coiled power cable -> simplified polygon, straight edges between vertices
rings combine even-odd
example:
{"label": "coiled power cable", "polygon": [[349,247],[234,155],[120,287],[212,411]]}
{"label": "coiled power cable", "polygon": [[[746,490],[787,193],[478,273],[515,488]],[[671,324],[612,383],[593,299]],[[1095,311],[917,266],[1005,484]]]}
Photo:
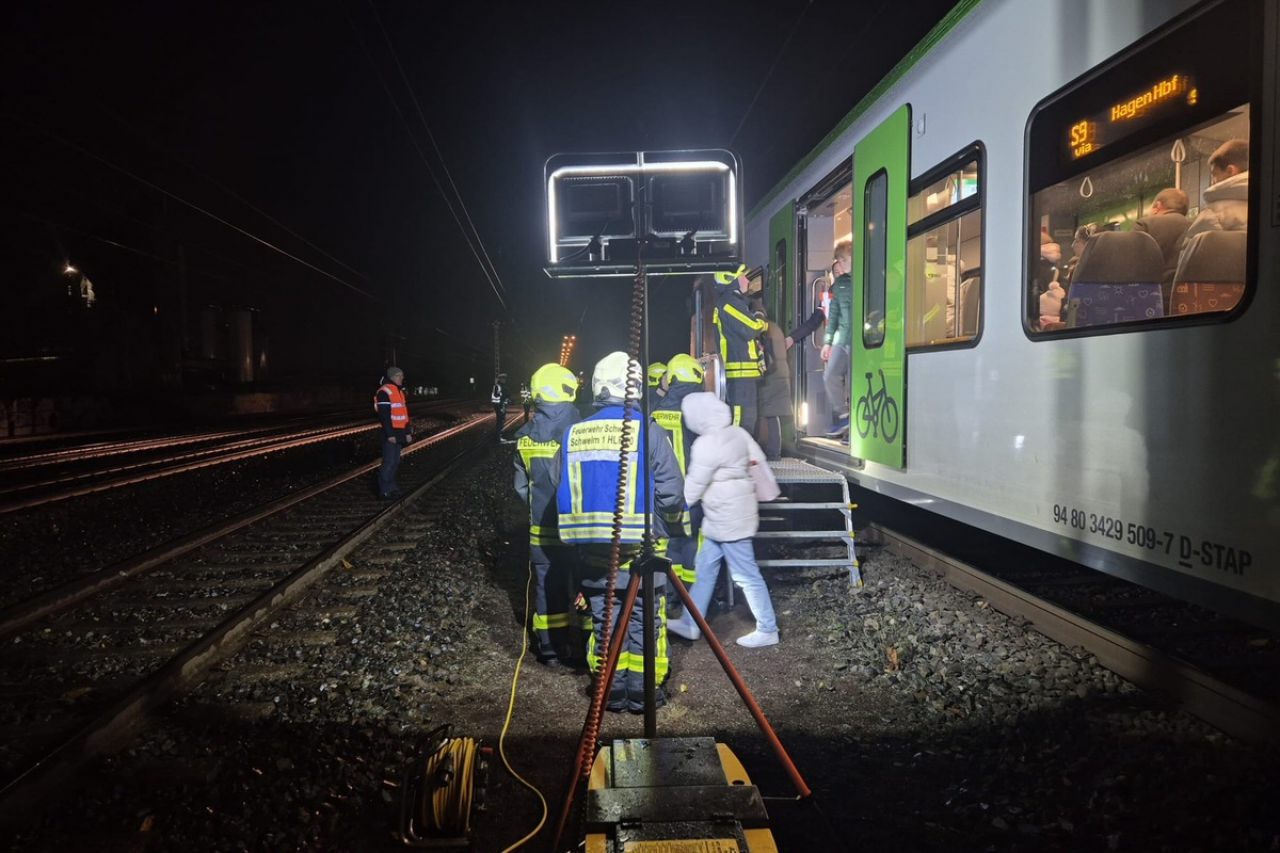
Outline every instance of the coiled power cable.
{"label": "coiled power cable", "polygon": [[[638,365],[641,359],[647,296],[646,277],[641,259],[634,279],[628,326],[628,366],[624,394],[618,481],[611,527],[610,547],[603,607],[602,641],[598,649],[606,661],[598,673],[587,717],[579,744],[573,772],[558,820],[553,847],[559,848],[568,824],[578,786],[587,782],[595,758],[606,700],[613,678],[609,677],[607,660],[613,640],[614,626],[614,600],[622,557],[622,531],[625,512],[629,470],[628,455],[634,419],[644,392],[643,371],[631,369],[632,364]],[[644,471],[648,460],[640,458],[637,465],[637,471]]]}

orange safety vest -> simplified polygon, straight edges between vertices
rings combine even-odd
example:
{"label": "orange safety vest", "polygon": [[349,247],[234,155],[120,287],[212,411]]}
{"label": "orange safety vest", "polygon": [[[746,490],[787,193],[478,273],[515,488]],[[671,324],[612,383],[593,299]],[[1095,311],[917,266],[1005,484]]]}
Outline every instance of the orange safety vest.
{"label": "orange safety vest", "polygon": [[[390,414],[392,428],[398,430],[407,428],[409,420],[406,398],[402,389],[394,383],[388,383],[380,387],[379,392],[386,391],[389,397],[391,410]],[[374,403],[374,410],[377,415],[379,402],[375,392]]]}

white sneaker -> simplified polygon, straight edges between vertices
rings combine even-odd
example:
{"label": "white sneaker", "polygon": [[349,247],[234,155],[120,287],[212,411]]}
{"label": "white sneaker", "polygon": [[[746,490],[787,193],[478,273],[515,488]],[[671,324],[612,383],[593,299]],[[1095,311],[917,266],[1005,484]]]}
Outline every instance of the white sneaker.
{"label": "white sneaker", "polygon": [[757,648],[775,645],[779,642],[779,635],[777,631],[771,632],[764,632],[757,630],[738,638],[736,641],[738,645],[749,648]]}
{"label": "white sneaker", "polygon": [[687,619],[687,613],[679,618],[668,620],[666,626],[668,631],[688,640],[695,641],[699,640],[701,636],[700,630],[692,620]]}

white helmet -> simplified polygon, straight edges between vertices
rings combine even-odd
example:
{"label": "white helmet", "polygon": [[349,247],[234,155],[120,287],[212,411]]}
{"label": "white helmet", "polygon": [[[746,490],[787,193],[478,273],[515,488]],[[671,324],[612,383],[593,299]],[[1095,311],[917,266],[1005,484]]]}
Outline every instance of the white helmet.
{"label": "white helmet", "polygon": [[624,400],[629,370],[632,378],[632,393],[630,399],[638,401],[640,392],[645,387],[644,374],[638,361],[629,358],[626,353],[620,351],[611,353],[599,361],[594,368],[591,383],[593,399],[599,400],[603,397]]}

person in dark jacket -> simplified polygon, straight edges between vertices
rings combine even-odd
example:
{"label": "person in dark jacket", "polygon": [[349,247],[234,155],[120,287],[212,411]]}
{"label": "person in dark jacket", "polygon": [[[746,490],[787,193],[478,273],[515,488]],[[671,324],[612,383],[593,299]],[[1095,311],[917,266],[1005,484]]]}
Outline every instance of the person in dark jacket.
{"label": "person in dark jacket", "polygon": [[763,339],[765,373],[760,385],[758,399],[758,418],[754,435],[765,451],[768,460],[781,460],[782,440],[782,419],[792,417],[789,369],[785,339],[780,327],[769,319],[762,301],[756,300],[752,302],[756,315],[765,319],[767,325]]}
{"label": "person in dark jacket", "polygon": [[[627,469],[640,475],[627,478],[622,511],[621,558],[613,604],[615,619],[619,617],[632,560],[641,554],[644,535],[645,485],[651,498],[653,537],[666,540],[680,532],[680,515],[684,507],[683,480],[670,439],[656,422],[643,423],[639,411],[644,385],[643,367],[624,353],[615,351],[597,363],[591,381],[596,413],[566,430],[557,459],[560,475],[557,497],[559,538],[576,546],[582,587],[590,602],[594,629],[587,650],[588,667],[596,674],[602,665],[606,651],[602,644],[613,519],[621,477],[619,461],[626,435]],[[606,706],[611,711],[644,709],[643,642],[643,602],[638,597],[629,622],[614,627],[626,635]],[[670,668],[666,648],[665,605],[665,576],[654,576],[657,591],[656,669],[659,685],[667,676]],[[624,400],[635,409],[624,432]],[[640,459],[648,432],[647,459]],[[665,695],[658,689],[658,704],[665,704]]]}
{"label": "person in dark jacket", "polygon": [[815,308],[811,315],[790,331],[784,338],[784,348],[788,351],[797,344],[802,342],[817,331],[827,319],[821,308]]}
{"label": "person in dark jacket", "polygon": [[1189,202],[1187,194],[1179,188],[1166,188],[1156,195],[1149,209],[1149,214],[1137,220],[1133,230],[1149,233],[1159,245],[1165,261],[1162,282],[1165,286],[1165,294],[1169,293],[1178,262],[1184,236],[1190,225],[1187,215]]}
{"label": "person in dark jacket", "polygon": [[556,460],[565,431],[580,420],[574,399],[579,383],[572,372],[556,363],[545,364],[532,375],[530,394],[535,409],[533,419],[515,432],[516,442],[514,484],[517,494],[529,509],[529,557],[535,580],[532,630],[537,660],[547,666],[558,666],[562,660],[580,658],[581,652],[574,649],[571,620],[573,577],[573,551],[559,540],[556,495],[560,473]]}
{"label": "person in dark jacket", "polygon": [[495,414],[495,421],[496,439],[500,441],[505,425],[505,421],[510,398],[506,385],[508,376],[504,373],[500,373],[496,378],[491,393],[491,401]]}
{"label": "person in dark jacket", "polygon": [[396,478],[402,447],[412,442],[406,397],[403,391],[404,373],[399,367],[391,366],[386,369],[383,383],[374,396],[374,408],[382,426],[381,436],[382,460],[377,482],[379,498],[389,499],[399,494]]}
{"label": "person in dark jacket", "polygon": [[718,348],[724,367],[726,379],[726,401],[733,411],[734,422],[749,430],[754,428],[758,407],[758,386],[763,373],[763,359],[759,338],[766,328],[766,322],[752,315],[746,295],[749,284],[745,268],[741,266],[733,273],[714,273],[717,306],[712,317],[717,332]]}

